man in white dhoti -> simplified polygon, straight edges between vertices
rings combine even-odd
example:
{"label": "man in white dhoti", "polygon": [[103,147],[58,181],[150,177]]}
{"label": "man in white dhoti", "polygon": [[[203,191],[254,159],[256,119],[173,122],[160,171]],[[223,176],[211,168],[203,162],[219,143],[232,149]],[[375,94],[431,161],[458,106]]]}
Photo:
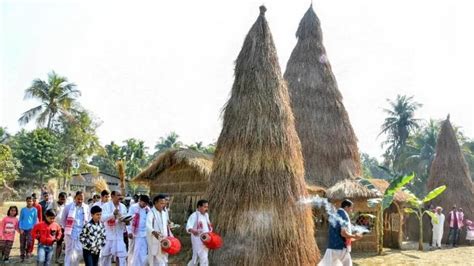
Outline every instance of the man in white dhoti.
{"label": "man in white dhoti", "polygon": [[161,240],[167,237],[171,234],[168,225],[168,216],[165,210],[164,211],[166,204],[165,195],[161,194],[153,198],[153,204],[154,206],[151,210],[147,215],[146,227],[147,229],[148,251],[148,260],[149,266],[166,266],[168,263],[168,254],[162,251],[161,246]]}
{"label": "man in white dhoti", "polygon": [[142,266],[146,265],[147,261],[148,248],[146,236],[146,223],[147,215],[150,211],[150,208],[148,207],[149,199],[148,195],[140,195],[137,203],[131,205],[128,214],[132,216],[132,221],[129,226],[127,226],[129,241],[128,262],[128,266]]}
{"label": "man in white dhoti", "polygon": [[208,253],[209,249],[204,245],[200,238],[201,234],[211,232],[212,230],[212,225],[211,225],[208,213],[208,200],[200,199],[197,204],[197,209],[188,219],[186,227],[186,231],[191,234],[191,240],[192,244],[193,254],[192,258],[187,265],[192,266],[196,265],[207,266],[208,264]]}
{"label": "man in white dhoti", "polygon": [[61,222],[62,228],[64,228],[65,256],[64,265],[73,266],[78,266],[79,262],[82,257],[82,245],[80,241],[80,234],[84,225],[89,222],[91,218],[88,204],[83,203],[84,199],[83,191],[77,191],[73,202],[65,206],[63,212]]}
{"label": "man in white dhoti", "polygon": [[438,206],[436,209],[435,217],[437,218],[438,223],[436,223],[434,219],[431,219],[432,227],[433,225],[432,232],[432,237],[433,235],[432,242],[432,247],[435,248],[441,249],[441,240],[443,236],[443,232],[445,217],[443,213],[442,212],[442,207]]}
{"label": "man in white dhoti", "polygon": [[122,199],[121,191],[112,191],[111,196],[112,200],[109,202],[102,205],[102,215],[101,220],[104,224],[106,233],[106,243],[101,252],[100,256],[101,266],[111,266],[112,255],[116,257],[116,265],[125,266],[126,262],[127,253],[123,236],[126,229],[126,224],[120,218],[127,215],[127,210],[124,204],[121,203]]}
{"label": "man in white dhoti", "polygon": [[349,200],[345,199],[341,204],[341,208],[337,212],[334,217],[329,217],[330,224],[329,231],[329,236],[328,247],[323,258],[317,266],[352,266],[352,261],[350,253],[351,251],[351,242],[362,238],[362,234],[352,234],[351,226],[351,222],[348,214],[353,212],[353,203]]}

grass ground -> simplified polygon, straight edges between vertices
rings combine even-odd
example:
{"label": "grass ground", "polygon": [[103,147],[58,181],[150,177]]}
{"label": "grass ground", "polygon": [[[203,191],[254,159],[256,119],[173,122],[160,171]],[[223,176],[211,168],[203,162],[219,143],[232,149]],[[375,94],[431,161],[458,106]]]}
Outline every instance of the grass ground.
{"label": "grass ground", "polygon": [[[413,245],[408,244],[404,250],[398,250],[384,249],[384,255],[379,256],[375,254],[364,253],[358,254],[352,254],[354,265],[361,265],[374,266],[385,265],[389,266],[402,265],[414,265],[418,266],[425,265],[445,265],[474,266],[474,246],[463,246],[456,248],[445,248],[440,250],[430,251],[421,251],[416,250],[418,244],[414,243]],[[19,263],[19,244],[18,233],[15,241],[11,256],[11,265],[22,265],[29,266],[36,265],[35,257],[24,263]],[[185,252],[176,257],[170,258],[170,266],[186,265],[188,258],[189,260],[190,252]],[[21,202],[6,202],[4,206],[0,208],[0,219],[6,214],[6,211],[10,205],[15,205],[19,208],[25,207],[25,204]],[[36,249],[33,253],[36,254]]]}

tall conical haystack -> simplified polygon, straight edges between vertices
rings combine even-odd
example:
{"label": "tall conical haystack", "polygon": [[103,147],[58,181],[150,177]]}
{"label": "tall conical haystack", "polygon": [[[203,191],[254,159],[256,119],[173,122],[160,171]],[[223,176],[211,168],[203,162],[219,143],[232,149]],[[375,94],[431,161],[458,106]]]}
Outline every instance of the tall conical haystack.
{"label": "tall conical haystack", "polygon": [[[467,164],[462,153],[456,137],[455,132],[448,117],[443,123],[438,137],[436,149],[436,154],[431,166],[430,173],[427,183],[427,187],[429,191],[439,186],[446,185],[447,189],[438,197],[434,199],[432,203],[437,206],[442,206],[448,222],[448,214],[454,204],[458,207],[463,208],[465,217],[471,220],[474,218],[474,187]],[[444,241],[448,235],[449,223],[445,222]],[[465,240],[465,233],[460,235],[460,240]]]}
{"label": "tall conical haystack", "polygon": [[310,208],[297,202],[307,195],[304,179],[304,171],[300,143],[295,128],[286,85],[282,77],[272,36],[264,15],[266,9],[262,5],[259,16],[247,35],[235,65],[235,78],[230,98],[224,110],[223,127],[217,144],[210,187],[207,193],[210,201],[212,218],[218,232],[222,234],[225,246],[210,254],[211,265],[314,265],[320,260],[314,237],[314,229]]}
{"label": "tall conical haystack", "polygon": [[298,41],[289,59],[284,77],[288,82],[291,104],[295,117],[295,125],[301,142],[305,166],[305,178],[307,183],[329,187],[341,180],[360,176],[361,168],[356,136],[350,123],[349,118],[342,101],[342,96],[340,92],[325,51],[322,40],[322,32],[319,20],[311,5],[300,22],[296,35]]}

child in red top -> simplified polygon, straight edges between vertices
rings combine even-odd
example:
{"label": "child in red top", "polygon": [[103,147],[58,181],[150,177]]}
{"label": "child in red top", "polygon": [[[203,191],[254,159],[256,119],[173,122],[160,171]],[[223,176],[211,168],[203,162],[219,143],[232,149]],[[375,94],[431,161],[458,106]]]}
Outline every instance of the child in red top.
{"label": "child in red top", "polygon": [[35,225],[31,233],[33,238],[38,240],[38,248],[37,265],[52,265],[52,256],[54,252],[53,246],[56,241],[60,240],[62,232],[61,231],[61,227],[55,221],[56,213],[52,210],[48,210],[45,214],[45,220],[42,222]]}
{"label": "child in red top", "polygon": [[0,259],[4,259],[2,260],[6,263],[10,262],[9,261],[9,257],[10,253],[14,240],[15,236],[15,232],[18,231],[19,233],[18,220],[16,217],[18,213],[18,208],[15,206],[10,206],[7,213],[7,216],[1,220],[0,225],[0,255],[1,255]]}

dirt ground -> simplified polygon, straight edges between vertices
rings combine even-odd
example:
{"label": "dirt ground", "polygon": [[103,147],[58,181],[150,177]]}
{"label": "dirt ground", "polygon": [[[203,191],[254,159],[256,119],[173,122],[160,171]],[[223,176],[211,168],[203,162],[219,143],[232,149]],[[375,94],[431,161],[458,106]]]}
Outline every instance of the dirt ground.
{"label": "dirt ground", "polygon": [[[414,265],[418,266],[423,265],[445,265],[474,266],[474,246],[461,246],[457,248],[444,248],[440,250],[429,251],[429,247],[426,245],[425,251],[421,252],[417,250],[417,243],[407,243],[404,248],[404,250],[398,250],[384,249],[384,255],[370,254],[366,253],[360,254],[352,254],[354,265],[365,265],[369,266],[390,265]],[[19,244],[18,233],[11,254],[11,263],[8,265],[25,265],[29,266],[36,265],[35,258],[32,258],[24,263],[20,263],[19,254]],[[181,256],[173,258],[170,258],[170,266],[186,265],[189,254],[181,254]],[[10,205],[15,205],[19,208],[24,207],[25,203],[13,202],[6,202],[4,206],[0,208],[0,218],[3,218],[6,213],[6,211]],[[186,262],[175,262],[177,258],[183,260],[185,256]],[[36,254],[36,249],[33,253]]]}
{"label": "dirt ground", "polygon": [[408,250],[396,250],[384,249],[384,255],[368,254],[353,254],[353,265],[375,266],[384,265],[409,265],[407,266],[416,265],[456,265],[463,266],[474,265],[474,246],[461,246],[456,248],[444,248],[440,250],[426,251],[418,251],[416,248]]}

